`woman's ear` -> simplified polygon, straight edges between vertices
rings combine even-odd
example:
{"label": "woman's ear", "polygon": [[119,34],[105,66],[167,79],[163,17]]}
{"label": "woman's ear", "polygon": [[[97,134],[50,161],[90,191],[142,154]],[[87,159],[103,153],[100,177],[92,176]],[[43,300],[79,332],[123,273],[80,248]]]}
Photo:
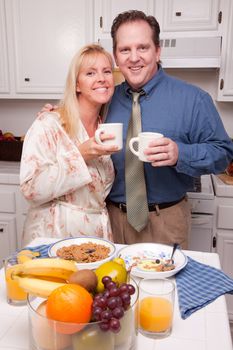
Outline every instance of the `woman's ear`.
{"label": "woman's ear", "polygon": [[76,92],[80,93],[81,92],[79,86],[78,81],[76,84]]}

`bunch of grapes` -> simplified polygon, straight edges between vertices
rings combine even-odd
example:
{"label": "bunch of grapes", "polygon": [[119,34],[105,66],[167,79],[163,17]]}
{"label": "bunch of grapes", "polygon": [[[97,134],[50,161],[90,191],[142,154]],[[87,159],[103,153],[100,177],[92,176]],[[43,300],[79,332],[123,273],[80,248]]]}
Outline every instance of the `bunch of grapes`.
{"label": "bunch of grapes", "polygon": [[109,275],[102,278],[102,282],[105,288],[103,292],[99,293],[94,296],[93,305],[92,317],[93,321],[101,321],[99,327],[104,331],[110,330],[115,333],[117,333],[121,330],[120,319],[124,316],[124,312],[129,308],[131,301],[131,295],[135,294],[135,289],[133,285],[125,283],[122,284],[118,287],[116,283],[112,279]]}

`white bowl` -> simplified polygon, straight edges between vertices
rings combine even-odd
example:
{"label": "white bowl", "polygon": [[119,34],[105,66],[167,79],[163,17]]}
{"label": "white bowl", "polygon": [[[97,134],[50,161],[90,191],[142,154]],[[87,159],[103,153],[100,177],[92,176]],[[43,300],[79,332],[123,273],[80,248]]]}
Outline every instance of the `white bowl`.
{"label": "white bowl", "polygon": [[95,262],[85,263],[76,263],[79,270],[80,269],[95,269],[102,264],[113,259],[115,257],[116,253],[116,249],[115,244],[107,240],[95,237],[90,236],[86,236],[84,237],[73,237],[60,240],[56,242],[49,247],[48,252],[49,257],[57,257],[56,253],[59,248],[66,247],[73,245],[79,245],[81,244],[90,242],[96,244],[100,244],[110,248],[110,252],[108,256],[104,259]]}
{"label": "white bowl", "polygon": [[185,267],[188,261],[187,256],[179,249],[176,250],[173,257],[175,269],[167,271],[157,272],[159,271],[147,271],[140,269],[137,265],[132,267],[135,262],[135,260],[139,261],[150,260],[154,260],[160,258],[169,259],[173,250],[173,246],[161,244],[151,243],[137,243],[139,244],[134,244],[124,247],[118,251],[118,256],[124,259],[126,266],[127,270],[131,269],[131,275],[142,278],[166,278],[174,275],[178,272]]}

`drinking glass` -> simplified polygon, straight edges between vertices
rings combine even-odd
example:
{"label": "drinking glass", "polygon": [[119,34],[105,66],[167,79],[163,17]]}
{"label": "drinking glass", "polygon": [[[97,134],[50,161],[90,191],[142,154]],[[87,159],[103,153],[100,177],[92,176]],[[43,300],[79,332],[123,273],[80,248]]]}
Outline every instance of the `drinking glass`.
{"label": "drinking glass", "polygon": [[11,305],[19,306],[22,305],[26,305],[27,303],[27,293],[21,288],[20,287],[18,283],[17,278],[14,277],[14,273],[16,272],[18,266],[17,262],[16,257],[12,255],[4,259],[3,262],[5,274],[6,290],[6,294],[7,302]]}
{"label": "drinking glass", "polygon": [[142,279],[139,283],[139,300],[137,308],[137,327],[139,332],[145,336],[156,339],[166,337],[170,335],[172,330],[173,315],[174,305],[175,283],[168,279]]}

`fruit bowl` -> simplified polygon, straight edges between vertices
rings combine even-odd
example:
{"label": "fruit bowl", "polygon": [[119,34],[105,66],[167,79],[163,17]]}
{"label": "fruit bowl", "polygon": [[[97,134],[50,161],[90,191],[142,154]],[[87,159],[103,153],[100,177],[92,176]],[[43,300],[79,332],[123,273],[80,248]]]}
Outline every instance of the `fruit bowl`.
{"label": "fruit bowl", "polygon": [[[67,238],[56,242],[49,247],[48,252],[49,257],[58,257],[57,253],[58,249],[65,247],[69,247],[73,245],[75,245],[80,246],[81,244],[90,243],[96,245],[104,246],[105,247],[109,249],[109,252],[107,257],[97,260],[99,261],[89,262],[76,262],[77,268],[80,269],[90,269],[92,270],[97,268],[102,264],[113,259],[115,257],[116,253],[116,246],[111,242],[107,240],[100,238],[89,236],[84,236],[86,237],[81,237]],[[91,251],[90,254],[92,254]]]}
{"label": "fruit bowl", "polygon": [[75,323],[55,321],[47,318],[46,315],[46,299],[39,297],[35,297],[28,295],[29,330],[30,348],[32,350],[117,350],[132,350],[136,349],[135,313],[138,297],[138,288],[136,283],[132,278],[130,282],[135,288],[136,292],[132,295],[130,307],[125,311],[124,316],[120,319],[121,329],[117,334],[111,331],[102,330],[100,326],[102,322],[92,322],[79,324]]}

